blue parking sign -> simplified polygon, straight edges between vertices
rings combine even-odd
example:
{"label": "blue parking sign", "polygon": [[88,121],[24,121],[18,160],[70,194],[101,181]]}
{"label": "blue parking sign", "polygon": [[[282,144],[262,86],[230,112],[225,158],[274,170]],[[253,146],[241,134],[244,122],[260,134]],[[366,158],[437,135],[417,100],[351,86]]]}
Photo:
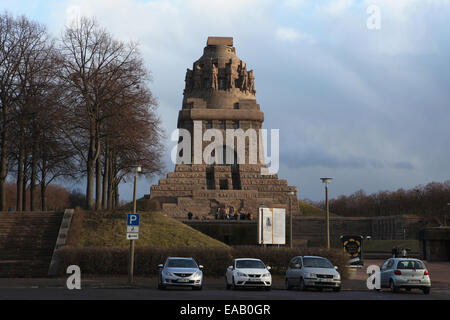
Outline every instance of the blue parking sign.
{"label": "blue parking sign", "polygon": [[127,216],[127,226],[139,226],[139,221],[140,215],[136,213],[129,213]]}

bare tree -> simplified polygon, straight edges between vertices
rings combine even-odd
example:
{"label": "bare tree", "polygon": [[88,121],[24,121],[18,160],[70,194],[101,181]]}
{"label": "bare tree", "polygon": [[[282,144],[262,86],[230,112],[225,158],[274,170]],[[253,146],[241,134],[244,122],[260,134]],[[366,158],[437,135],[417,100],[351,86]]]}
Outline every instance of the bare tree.
{"label": "bare tree", "polygon": [[[111,35],[97,25],[94,19],[82,18],[66,29],[62,40],[60,49],[63,56],[63,68],[62,77],[66,82],[67,90],[71,92],[69,110],[73,117],[73,126],[68,133],[75,148],[79,153],[80,158],[85,165],[87,178],[86,197],[86,206],[91,209],[95,207],[94,196],[95,168],[98,167],[97,161],[101,155],[102,140],[101,133],[102,124],[109,115],[103,111],[108,104],[121,94],[122,90],[132,86],[136,86],[146,81],[146,73],[135,44],[127,44],[114,40]],[[96,194],[99,199],[101,195],[97,188]],[[79,133],[78,138],[74,138],[74,132]],[[100,179],[96,180],[100,187]]]}
{"label": "bare tree", "polygon": [[18,96],[19,89],[17,85],[17,76],[21,58],[19,45],[22,40],[22,35],[19,30],[17,22],[5,12],[0,17],[0,211],[5,210],[5,201],[6,193],[5,184],[8,171],[8,155],[10,146],[9,139],[9,132],[12,121],[11,112]]}

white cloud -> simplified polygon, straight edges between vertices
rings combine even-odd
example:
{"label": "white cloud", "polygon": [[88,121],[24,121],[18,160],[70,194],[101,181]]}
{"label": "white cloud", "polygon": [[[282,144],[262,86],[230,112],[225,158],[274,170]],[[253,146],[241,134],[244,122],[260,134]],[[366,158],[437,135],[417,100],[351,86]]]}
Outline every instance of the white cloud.
{"label": "white cloud", "polygon": [[341,15],[345,12],[351,7],[353,6],[353,1],[351,0],[335,0],[329,2],[325,4],[319,4],[317,5],[319,9],[320,10],[332,16],[337,16]]}
{"label": "white cloud", "polygon": [[299,31],[298,33],[295,29],[289,28],[281,27],[276,30],[275,35],[278,40],[292,42],[296,41],[300,36]]}
{"label": "white cloud", "polygon": [[295,9],[303,7],[306,3],[306,0],[285,0],[283,3],[283,5],[289,8],[293,8]]}

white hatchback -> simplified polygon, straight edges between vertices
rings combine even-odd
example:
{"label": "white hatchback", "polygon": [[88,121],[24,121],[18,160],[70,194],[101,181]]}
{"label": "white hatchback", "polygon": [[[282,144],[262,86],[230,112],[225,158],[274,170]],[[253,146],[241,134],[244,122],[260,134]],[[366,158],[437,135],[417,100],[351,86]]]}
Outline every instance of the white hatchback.
{"label": "white hatchback", "polygon": [[390,258],[381,267],[380,273],[381,283],[381,288],[390,288],[392,292],[398,292],[400,288],[404,288],[408,291],[412,289],[421,289],[426,294],[430,294],[431,282],[429,272],[422,261],[418,259],[406,258]]}
{"label": "white hatchback", "polygon": [[246,258],[242,258],[238,259],[234,259],[232,265],[227,268],[226,275],[226,289],[231,289],[229,288],[235,289],[239,287],[261,287],[267,290],[271,290],[272,280],[271,275],[269,271],[271,268],[263,263],[260,259]]}

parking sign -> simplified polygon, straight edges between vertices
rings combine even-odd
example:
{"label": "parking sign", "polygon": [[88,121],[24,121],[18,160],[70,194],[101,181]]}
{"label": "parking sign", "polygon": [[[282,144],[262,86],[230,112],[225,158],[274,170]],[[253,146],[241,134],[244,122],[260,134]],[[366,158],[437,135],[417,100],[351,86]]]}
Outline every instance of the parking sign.
{"label": "parking sign", "polygon": [[127,217],[127,226],[139,226],[140,215],[136,213],[129,213]]}

